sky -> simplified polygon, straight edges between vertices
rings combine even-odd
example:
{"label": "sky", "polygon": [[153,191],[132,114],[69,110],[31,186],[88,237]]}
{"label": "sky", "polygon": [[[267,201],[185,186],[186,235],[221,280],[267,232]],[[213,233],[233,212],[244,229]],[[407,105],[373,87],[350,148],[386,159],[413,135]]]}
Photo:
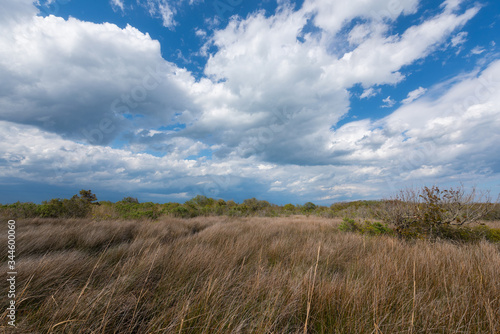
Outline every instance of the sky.
{"label": "sky", "polygon": [[100,200],[118,201],[127,196],[137,197],[142,202],[183,202],[197,195],[239,201],[254,197],[278,204],[311,202],[326,205],[341,201],[388,198],[402,188],[436,185],[445,188],[460,185],[500,193],[500,2],[492,0],[348,0],[262,0],[1,0],[0,11],[0,203],[68,198],[82,189],[91,189]]}

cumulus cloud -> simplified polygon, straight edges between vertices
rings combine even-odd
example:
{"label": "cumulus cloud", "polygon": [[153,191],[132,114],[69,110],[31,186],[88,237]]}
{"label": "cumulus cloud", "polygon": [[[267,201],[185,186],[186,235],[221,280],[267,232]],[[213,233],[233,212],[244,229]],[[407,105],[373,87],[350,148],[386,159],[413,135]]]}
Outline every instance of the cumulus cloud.
{"label": "cumulus cloud", "polygon": [[414,13],[417,9],[419,0],[403,0],[395,2],[391,0],[377,0],[373,1],[355,0],[347,2],[332,1],[326,0],[305,0],[303,7],[303,11],[314,13],[314,21],[315,25],[333,35],[339,31],[345,23],[357,17],[361,17],[379,21],[387,19],[394,20],[402,14],[407,15]]}
{"label": "cumulus cloud", "polygon": [[329,66],[328,72],[337,75],[342,86],[349,86],[360,82],[365,88],[378,84],[395,84],[403,80],[405,75],[401,72],[401,68],[427,56],[446,40],[449,35],[456,29],[462,26],[478,12],[478,6],[469,9],[460,15],[448,12],[444,12],[415,26],[411,26],[400,36],[394,35],[388,36],[380,34],[375,35],[361,43],[355,50],[345,53],[338,62]]}
{"label": "cumulus cloud", "polygon": [[188,72],[161,58],[160,44],[131,26],[122,29],[110,23],[98,24],[83,22],[73,18],[66,20],[53,16],[42,17],[34,16],[23,21],[0,36],[0,72],[3,78],[0,99],[1,119],[20,123],[31,124],[73,139],[88,141],[99,144],[106,144],[113,140],[120,131],[138,126],[169,125],[176,114],[189,109],[194,110],[188,88],[194,80]]}
{"label": "cumulus cloud", "polygon": [[[391,17],[392,13],[383,11],[389,3],[380,1],[372,8],[350,5],[338,11],[333,2],[307,1],[299,11],[295,11],[285,5],[274,15],[268,17],[261,13],[256,13],[245,18],[233,18],[226,28],[216,31],[209,43],[218,49],[209,58],[204,73],[219,87],[215,90],[209,85],[211,91],[199,99],[206,108],[191,128],[192,133],[213,133],[227,150],[221,149],[218,154],[230,152],[246,156],[251,153],[258,154],[267,161],[303,164],[323,164],[329,160],[325,154],[325,140],[329,135],[330,129],[348,110],[348,89],[358,82],[367,88],[379,84],[396,83],[404,79],[401,68],[427,56],[454,31],[476,14],[478,9],[474,7],[461,14],[453,12],[444,12],[408,29],[400,36],[388,35],[387,23],[376,21],[377,16]],[[372,19],[370,33],[365,25],[356,25],[348,36],[355,48],[339,57],[329,51],[330,40],[339,30],[338,22],[346,22],[356,16],[366,16]],[[311,14],[322,35],[302,32]],[[394,14],[413,13],[417,2],[407,1]],[[325,20],[322,13],[334,13],[340,20]],[[287,116],[276,124],[276,113],[284,110]],[[363,98],[377,92],[366,88]],[[396,101],[386,100],[391,107]],[[282,130],[272,131],[273,126]]]}
{"label": "cumulus cloud", "polygon": [[424,87],[420,87],[408,93],[408,95],[406,99],[402,100],[403,105],[404,104],[407,104],[412,102],[420,97],[424,94],[426,93],[427,89],[423,88]]}
{"label": "cumulus cloud", "polygon": [[87,184],[98,187],[119,188],[137,192],[143,191],[161,197],[163,191],[193,195],[197,193],[238,199],[235,192],[249,190],[280,202],[280,196],[288,194],[297,199],[306,198],[320,202],[349,198],[380,197],[408,182],[428,184],[436,181],[457,180],[474,182],[478,177],[491,178],[500,172],[500,165],[494,153],[500,138],[496,130],[500,125],[500,83],[497,79],[500,75],[500,61],[496,61],[483,71],[459,81],[433,99],[425,98],[404,105],[382,120],[362,120],[348,123],[330,133],[327,151],[328,162],[322,165],[302,165],[264,162],[256,155],[244,158],[233,155],[211,160],[187,158],[206,146],[202,142],[178,138],[177,148],[163,158],[144,153],[137,154],[127,150],[85,145],[66,140],[55,134],[30,126],[0,121],[0,140],[5,144],[0,147],[0,178],[22,177],[27,180],[43,181],[49,184]]}
{"label": "cumulus cloud", "polygon": [[458,81],[440,96],[435,99],[421,99],[404,105],[385,118],[377,121],[365,121],[352,122],[341,127],[332,136],[331,153],[342,152],[342,160],[353,164],[372,163],[379,167],[379,171],[388,182],[399,182],[411,180],[426,182],[437,180],[452,180],[458,178],[464,181],[472,181],[478,177],[498,174],[500,166],[495,155],[490,154],[496,150],[496,143],[500,138],[495,130],[500,124],[500,101],[499,97],[500,83],[497,79],[500,74],[500,61],[495,61],[482,72]]}
{"label": "cumulus cloud", "polygon": [[[492,78],[500,76],[500,65],[495,63],[479,74],[455,80],[444,93],[430,87],[437,99],[417,98],[426,91],[422,87],[408,94],[401,107],[382,120],[358,120],[331,130],[349,110],[349,89],[359,83],[364,90],[359,98],[369,98],[381,92],[379,85],[399,83],[409,74],[405,67],[427,57],[455,33],[455,46],[461,44],[455,32],[478,12],[478,6],[460,12],[460,1],[447,1],[440,12],[408,28],[400,34],[391,33],[391,21],[416,12],[418,0],[403,0],[396,6],[389,0],[341,2],[306,0],[298,11],[282,1],[276,14],[252,13],[245,18],[233,17],[227,26],[210,35],[199,28],[197,35],[208,41],[203,48],[208,58],[202,78],[196,79],[189,71],[162,59],[159,42],[129,25],[124,30],[110,23],[96,24],[71,18],[66,20],[54,16],[38,17],[30,1],[5,1],[0,4],[0,21],[4,32],[0,37],[0,138],[5,145],[0,146],[0,177],[42,181],[51,184],[97,184],[103,187],[136,189],[161,198],[161,188],[183,196],[199,193],[230,198],[244,190],[277,198],[286,193],[297,199],[328,200],[345,197],[379,196],[388,183],[417,179],[451,178],[466,172],[468,176],[499,172],[492,154],[479,153],[493,150],[498,136],[480,136],[498,129],[498,87]],[[147,0],[150,15],[161,17],[164,25],[173,28],[176,7],[166,0]],[[343,38],[346,49],[331,46]],[[382,101],[393,107],[396,101],[389,96]],[[309,24],[316,26],[313,33],[304,28]],[[461,112],[450,113],[458,103]],[[359,24],[351,25],[352,19],[361,19]]]}

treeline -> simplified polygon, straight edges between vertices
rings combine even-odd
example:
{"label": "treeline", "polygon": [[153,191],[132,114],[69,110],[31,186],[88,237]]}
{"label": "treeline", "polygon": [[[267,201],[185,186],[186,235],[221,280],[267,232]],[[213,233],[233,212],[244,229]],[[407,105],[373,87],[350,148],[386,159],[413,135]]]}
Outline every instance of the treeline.
{"label": "treeline", "polygon": [[229,216],[240,217],[251,216],[272,217],[294,215],[312,215],[330,218],[341,217],[351,217],[374,218],[377,211],[381,206],[381,201],[360,201],[335,203],[330,206],[323,206],[308,202],[302,205],[296,204],[276,205],[264,200],[259,200],[255,198],[245,199],[241,204],[232,200],[214,199],[199,195],[183,203],[170,202],[161,204],[150,202],[140,203],[135,197],[126,197],[117,202],[103,201],[97,201],[97,197],[89,190],[81,190],[79,194],[69,199],[56,198],[37,204],[29,202],[25,203],[17,202],[12,204],[0,205],[0,214],[7,217],[20,218],[92,218],[101,220],[110,219],[150,219],[155,220],[163,216],[186,218],[191,218],[199,216]]}
{"label": "treeline", "polygon": [[[98,201],[96,195],[90,190],[81,190],[79,194],[67,199],[56,198],[37,204],[30,202],[17,202],[12,204],[0,205],[0,215],[11,218],[92,218],[97,220],[118,219],[147,219],[156,220],[163,216],[183,218],[191,218],[199,216],[218,216],[245,217],[249,216],[270,217],[297,215],[311,215],[329,218],[342,218],[379,219],[382,212],[386,212],[387,201],[365,200],[333,203],[329,206],[323,206],[308,202],[302,205],[296,204],[276,205],[264,200],[259,200],[255,198],[245,199],[241,204],[232,200],[214,199],[199,195],[183,203],[170,202],[161,204],[150,202],[140,203],[135,197],[126,197],[117,202],[103,201]],[[490,210],[482,219],[487,220],[500,220],[500,205],[492,202]]]}

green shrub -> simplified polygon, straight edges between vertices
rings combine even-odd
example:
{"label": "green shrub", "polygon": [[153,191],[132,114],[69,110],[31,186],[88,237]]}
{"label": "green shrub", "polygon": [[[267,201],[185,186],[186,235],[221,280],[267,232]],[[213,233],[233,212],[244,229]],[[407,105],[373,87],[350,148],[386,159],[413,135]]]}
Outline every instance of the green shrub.
{"label": "green shrub", "polygon": [[353,219],[345,217],[342,223],[338,227],[340,231],[347,232],[354,232],[363,234],[374,235],[388,234],[390,235],[395,232],[385,224],[381,224],[380,222],[372,222],[367,220],[362,224],[358,223]]}
{"label": "green shrub", "polygon": [[36,215],[43,218],[82,218],[86,217],[90,214],[91,210],[91,204],[86,200],[75,195],[70,199],[52,199],[49,201],[43,201],[41,205],[36,208]]}
{"label": "green shrub", "polygon": [[375,222],[365,221],[365,223],[363,227],[362,228],[362,233],[365,233],[371,235],[377,235],[386,234],[390,235],[394,233],[394,231],[385,224],[383,224],[379,222]]}
{"label": "green shrub", "polygon": [[79,218],[87,217],[91,211],[91,202],[85,198],[81,198],[75,195],[69,200],[65,199],[64,198],[63,203],[64,217]]}
{"label": "green shrub", "polygon": [[63,217],[64,209],[63,205],[63,201],[61,199],[55,198],[57,199],[52,199],[49,201],[43,201],[41,205],[37,208],[36,212],[39,217],[46,218],[52,218]]}
{"label": "green shrub", "polygon": [[18,202],[11,204],[1,206],[2,212],[6,216],[13,218],[32,218],[37,216],[37,211],[38,205],[32,202],[22,203],[18,201]]}
{"label": "green shrub", "polygon": [[120,201],[115,204],[115,208],[122,219],[135,219],[148,218],[153,220],[158,219],[162,212],[159,208],[157,204],[150,202],[140,203],[136,203],[129,201]]}
{"label": "green shrub", "polygon": [[344,221],[339,225],[338,229],[344,232],[361,232],[362,230],[361,226],[354,221],[356,220],[346,217],[342,220]]}

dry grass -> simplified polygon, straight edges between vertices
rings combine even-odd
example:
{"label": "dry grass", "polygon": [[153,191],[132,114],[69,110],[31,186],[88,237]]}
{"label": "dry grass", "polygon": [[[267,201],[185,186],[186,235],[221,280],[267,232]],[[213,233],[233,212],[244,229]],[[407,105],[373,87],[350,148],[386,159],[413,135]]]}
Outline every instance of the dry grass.
{"label": "dry grass", "polygon": [[[93,222],[89,220],[52,220],[32,219],[17,222],[18,272],[18,333],[304,333],[500,333],[500,246],[484,242],[466,245],[456,245],[446,242],[432,243],[424,241],[404,242],[392,237],[370,237],[337,231],[338,221],[312,217],[256,218],[199,217],[190,220],[168,219],[157,222]],[[0,271],[6,272],[4,251]],[[6,245],[3,225],[0,244]],[[6,281],[1,280],[0,291],[6,291]],[[7,307],[6,297],[0,301],[2,310]],[[7,325],[4,312],[0,324]]]}

